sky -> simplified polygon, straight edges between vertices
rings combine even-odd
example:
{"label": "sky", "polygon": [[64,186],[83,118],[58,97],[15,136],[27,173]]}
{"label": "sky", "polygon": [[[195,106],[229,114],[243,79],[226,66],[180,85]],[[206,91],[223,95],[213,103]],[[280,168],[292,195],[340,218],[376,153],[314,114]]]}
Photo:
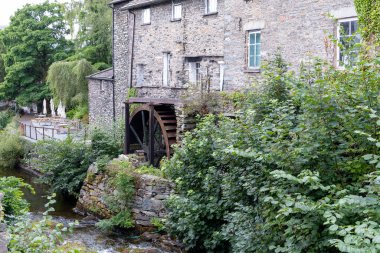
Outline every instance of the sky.
{"label": "sky", "polygon": [[[0,27],[6,26],[9,25],[10,19],[10,17],[14,14],[16,10],[22,7],[27,3],[32,4],[36,4],[45,2],[47,0],[2,0],[0,3]],[[67,0],[58,0],[58,2],[67,2]]]}

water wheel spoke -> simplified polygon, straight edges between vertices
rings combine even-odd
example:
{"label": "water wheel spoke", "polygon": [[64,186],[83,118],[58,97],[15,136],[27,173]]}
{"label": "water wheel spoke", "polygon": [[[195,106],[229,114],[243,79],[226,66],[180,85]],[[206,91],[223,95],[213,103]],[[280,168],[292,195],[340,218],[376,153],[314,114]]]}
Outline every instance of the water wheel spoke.
{"label": "water wheel spoke", "polygon": [[132,132],[136,138],[142,148],[144,147],[144,145],[136,131],[132,125],[131,124],[130,128]]}

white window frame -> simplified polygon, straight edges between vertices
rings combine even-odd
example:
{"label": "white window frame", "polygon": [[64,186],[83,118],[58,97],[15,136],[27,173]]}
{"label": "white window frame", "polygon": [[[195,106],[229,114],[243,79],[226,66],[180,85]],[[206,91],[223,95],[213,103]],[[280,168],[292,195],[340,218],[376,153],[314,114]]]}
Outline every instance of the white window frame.
{"label": "white window frame", "polygon": [[193,62],[189,62],[189,82],[193,84],[200,85],[201,83],[202,78],[201,71],[201,62],[199,61],[195,61]]}
{"label": "white window frame", "polygon": [[146,8],[142,10],[142,22],[145,26],[146,25],[151,23],[151,10],[150,8]]}
{"label": "white window frame", "polygon": [[164,87],[170,86],[170,60],[171,56],[170,52],[164,52],[163,55],[163,71],[162,75],[163,75],[162,83]]}
{"label": "white window frame", "polygon": [[[218,9],[218,0],[209,0],[205,0],[205,14],[212,14],[217,13]],[[212,1],[214,1],[215,5],[216,6],[213,6],[209,3]],[[214,7],[212,10],[211,7]]]}
{"label": "white window frame", "polygon": [[[174,21],[181,20],[182,18],[182,5],[183,4],[179,3],[174,4],[173,2],[172,7],[172,20]],[[175,15],[178,13],[174,10],[176,10],[176,7],[180,7],[179,11],[179,15]]]}
{"label": "white window frame", "polygon": [[[254,69],[252,70],[259,69],[260,69],[261,65],[261,52],[262,52],[261,48],[262,42],[261,44],[262,38],[261,34],[262,36],[261,30],[253,30],[248,32],[247,47],[247,55],[248,59],[247,61],[248,65],[248,69]],[[255,43],[251,44],[250,37],[251,39],[251,34],[260,34],[260,43],[256,43],[256,40]],[[251,63],[251,57],[250,52],[251,46],[253,46],[255,47],[254,52],[254,63],[252,67]],[[258,65],[256,61],[257,56],[256,51],[258,44],[260,47],[260,54],[258,55],[260,59],[260,63]]]}
{"label": "white window frame", "polygon": [[[358,17],[351,17],[349,18],[343,18],[338,20],[337,23],[337,28],[336,33],[337,31],[337,35],[336,39],[338,44],[336,47],[336,66],[341,69],[343,69],[345,65],[341,64],[340,59],[341,49],[339,45],[340,41],[340,35],[341,23],[348,22],[357,21],[358,23]],[[352,36],[351,34],[350,36]]]}

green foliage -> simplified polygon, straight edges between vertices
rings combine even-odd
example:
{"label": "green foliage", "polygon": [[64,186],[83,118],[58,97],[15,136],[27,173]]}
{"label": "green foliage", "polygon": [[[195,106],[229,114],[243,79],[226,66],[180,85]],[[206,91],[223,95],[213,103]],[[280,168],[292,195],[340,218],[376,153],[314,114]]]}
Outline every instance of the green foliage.
{"label": "green foliage", "polygon": [[8,110],[4,111],[0,111],[0,130],[3,130],[8,124],[14,115],[15,114]]}
{"label": "green foliage", "polygon": [[88,109],[88,105],[80,105],[82,106],[77,106],[73,109],[67,112],[67,117],[71,118],[72,119],[86,119],[84,118],[88,117],[89,110]]}
{"label": "green foliage", "polygon": [[124,131],[120,130],[118,133],[119,128],[115,127],[115,132],[108,132],[104,130],[95,130],[91,136],[91,145],[81,141],[77,141],[70,138],[62,141],[58,140],[53,140],[38,142],[32,151],[33,162],[34,166],[41,169],[44,174],[40,180],[45,183],[51,186],[52,191],[56,192],[60,192],[74,196],[78,196],[81,187],[86,176],[87,171],[91,163],[96,162],[101,171],[110,160],[122,153],[122,144],[123,138],[118,136]]}
{"label": "green foliage", "polygon": [[50,67],[48,72],[47,81],[55,99],[58,101],[60,100],[69,108],[77,106],[82,110],[87,108],[88,98],[88,83],[85,77],[95,72],[95,70],[89,62],[85,60],[80,60],[78,61],[70,62],[66,62],[62,61],[53,63]]}
{"label": "green foliage", "polygon": [[28,211],[29,205],[27,201],[23,198],[24,194],[22,189],[27,189],[34,193],[33,189],[29,184],[24,183],[22,179],[14,177],[0,177],[0,192],[4,195],[2,200],[2,204],[3,210],[2,210],[7,218],[14,218],[14,216],[22,215]]}
{"label": "green foliage", "polygon": [[123,228],[127,229],[128,228],[134,227],[134,223],[133,218],[131,212],[131,205],[135,192],[135,180],[133,176],[126,170],[120,170],[116,171],[116,175],[112,179],[110,183],[116,190],[111,196],[107,196],[106,201],[107,204],[110,209],[115,215],[110,218],[101,221],[96,224],[100,229],[104,230],[108,230],[112,229],[116,227]]}
{"label": "green foliage", "polygon": [[134,172],[140,174],[144,174],[151,175],[159,177],[164,178],[164,174],[163,171],[150,165],[143,165],[138,167],[133,170]]}
{"label": "green foliage", "polygon": [[42,219],[38,221],[33,221],[29,215],[24,215],[17,218],[16,222],[9,224],[8,232],[10,235],[10,239],[8,245],[8,252],[21,252],[36,253],[47,252],[57,253],[72,252],[80,252],[75,250],[68,251],[61,249],[60,246],[64,241],[65,237],[73,231],[73,227],[76,223],[70,223],[67,227],[60,223],[55,223],[49,213],[55,210],[49,206],[55,203],[54,199],[55,195],[48,197],[49,201],[46,206],[48,207],[47,211],[43,213]]}
{"label": "green foliage", "polygon": [[49,67],[53,62],[67,57],[71,54],[72,46],[70,42],[66,40],[67,31],[63,15],[63,6],[59,4],[46,2],[38,5],[32,5],[28,4],[17,11],[11,19],[10,25],[0,33],[0,39],[4,45],[5,49],[2,53],[6,74],[4,80],[0,86],[0,95],[1,99],[15,100],[21,104],[40,101],[47,96],[46,81],[47,72]]}
{"label": "green foliage", "polygon": [[12,133],[8,131],[2,131],[4,132],[0,132],[0,168],[13,168],[19,163],[22,158],[24,154],[23,144],[20,137],[16,134]]}
{"label": "green foliage", "polygon": [[40,179],[40,181],[51,186],[52,191],[56,192],[60,192],[74,196],[78,196],[81,187],[86,176],[87,170],[92,161],[91,152],[85,143],[76,141],[70,138],[62,141],[53,140],[38,142],[33,153],[37,154],[37,157],[34,162],[37,167],[41,169],[44,174]]}
{"label": "green foliage", "polygon": [[194,251],[225,252],[379,252],[379,239],[380,197],[379,192],[380,179],[378,170],[379,158],[380,122],[378,112],[380,108],[379,64],[380,57],[363,61],[340,72],[320,61],[303,69],[299,76],[284,71],[286,67],[279,61],[272,63],[262,83],[264,89],[250,95],[249,103],[235,119],[210,115],[201,120],[195,131],[186,134],[182,147],[178,147],[172,159],[164,163],[164,172],[177,184],[177,193],[168,200],[169,217],[166,226],[171,233],[183,241],[188,248]]}
{"label": "green foliage", "polygon": [[355,6],[358,13],[359,21],[361,26],[361,30],[362,34],[365,39],[370,40],[373,38],[379,43],[380,35],[380,1],[376,0],[354,0]]}
{"label": "green foliage", "polygon": [[[111,53],[112,49],[112,10],[108,6],[109,0],[83,0],[85,1],[72,0],[71,2],[66,4],[66,18],[68,21],[72,31],[78,30],[76,35],[72,34],[75,42],[76,50],[76,54],[68,59],[71,60],[85,59],[93,64],[96,69],[100,70],[109,68],[112,62],[112,57]],[[79,26],[75,29],[75,24]]]}
{"label": "green foliage", "polygon": [[123,153],[123,140],[121,131],[116,126],[112,129],[115,131],[109,131],[102,129],[96,129],[92,132],[91,137],[91,147],[94,157],[102,157],[107,156],[111,159],[114,158]]}
{"label": "green foliage", "polygon": [[155,218],[152,218],[150,222],[151,222],[151,224],[157,228],[158,232],[162,232],[165,231],[165,221],[167,220],[163,219],[162,219],[154,217]]}

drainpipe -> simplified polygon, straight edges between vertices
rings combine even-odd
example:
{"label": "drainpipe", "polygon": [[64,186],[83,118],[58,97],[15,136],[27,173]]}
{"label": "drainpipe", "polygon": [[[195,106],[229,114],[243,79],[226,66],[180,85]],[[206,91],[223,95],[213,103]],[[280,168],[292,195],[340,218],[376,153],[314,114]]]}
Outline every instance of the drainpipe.
{"label": "drainpipe", "polygon": [[131,47],[130,60],[130,64],[129,81],[129,88],[132,88],[132,84],[133,70],[134,50],[135,36],[136,16],[135,13],[131,11],[128,12],[133,15],[133,25],[132,36]]}
{"label": "drainpipe", "polygon": [[115,91],[115,69],[114,58],[115,52],[114,54],[115,46],[115,33],[114,29],[115,19],[115,11],[113,7],[112,10],[112,68],[113,72],[112,79],[112,85],[113,93],[112,91],[113,109],[113,122],[117,121],[116,120],[116,115]]}

